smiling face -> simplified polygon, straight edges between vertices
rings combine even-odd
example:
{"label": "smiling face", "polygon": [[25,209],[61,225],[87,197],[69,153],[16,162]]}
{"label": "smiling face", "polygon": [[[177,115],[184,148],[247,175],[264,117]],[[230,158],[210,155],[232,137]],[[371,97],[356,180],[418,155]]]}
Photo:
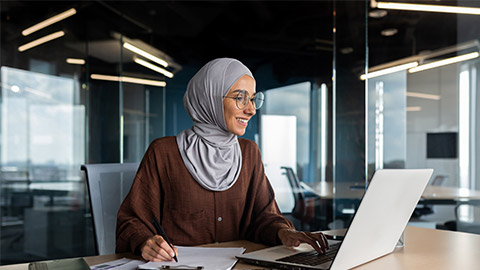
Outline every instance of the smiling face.
{"label": "smiling face", "polygon": [[225,123],[228,131],[238,136],[242,136],[245,132],[248,125],[248,122],[252,116],[254,116],[256,112],[254,105],[249,101],[247,106],[242,109],[238,109],[235,98],[228,98],[231,97],[236,97],[238,93],[238,90],[246,90],[251,98],[255,93],[255,83],[254,79],[247,75],[244,75],[236,81],[232,87],[227,94],[223,101]]}

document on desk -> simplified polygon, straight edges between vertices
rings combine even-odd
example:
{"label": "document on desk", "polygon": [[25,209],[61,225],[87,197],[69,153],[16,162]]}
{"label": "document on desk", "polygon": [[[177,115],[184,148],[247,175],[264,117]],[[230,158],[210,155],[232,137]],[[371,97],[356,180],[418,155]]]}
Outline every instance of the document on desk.
{"label": "document on desk", "polygon": [[182,266],[188,269],[197,269],[197,267],[203,267],[203,270],[230,269],[234,266],[237,261],[235,256],[243,254],[245,250],[243,247],[237,248],[209,247],[188,247],[176,246],[178,250],[178,262],[150,262],[138,266],[138,269],[161,269],[162,266],[168,266],[177,267]]}
{"label": "document on desk", "polygon": [[90,266],[90,270],[136,270],[138,267],[138,265],[145,264],[145,261],[128,259],[129,258],[123,258],[117,260],[103,263],[96,265]]}

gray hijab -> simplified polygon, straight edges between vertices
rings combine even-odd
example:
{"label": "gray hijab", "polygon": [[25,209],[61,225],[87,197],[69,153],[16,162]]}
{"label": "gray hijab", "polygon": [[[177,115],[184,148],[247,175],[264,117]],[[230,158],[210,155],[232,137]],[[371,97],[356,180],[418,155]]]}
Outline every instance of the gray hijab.
{"label": "gray hijab", "polygon": [[244,75],[253,76],[249,69],[239,61],[231,58],[221,58],[210,61],[202,67],[190,81],[183,99],[186,110],[194,122],[194,126],[177,134],[176,139],[181,156],[186,167],[194,179],[205,189],[213,191],[223,191],[229,189],[237,180],[241,170],[242,158],[241,151],[237,136],[227,130],[224,117],[223,98],[238,79]]}

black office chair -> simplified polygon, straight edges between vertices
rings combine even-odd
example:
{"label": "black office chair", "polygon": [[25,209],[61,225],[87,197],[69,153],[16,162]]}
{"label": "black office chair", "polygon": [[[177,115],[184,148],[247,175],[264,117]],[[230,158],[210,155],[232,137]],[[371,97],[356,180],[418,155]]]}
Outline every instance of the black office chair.
{"label": "black office chair", "polygon": [[322,206],[321,198],[316,194],[308,191],[303,188],[300,181],[295,173],[292,168],[288,167],[281,167],[282,170],[285,170],[284,174],[286,175],[292,188],[295,203],[292,211],[291,216],[296,219],[300,222],[300,229],[303,230],[305,229],[305,225],[309,225],[310,231],[320,230],[326,228],[326,222],[321,216],[319,212]]}

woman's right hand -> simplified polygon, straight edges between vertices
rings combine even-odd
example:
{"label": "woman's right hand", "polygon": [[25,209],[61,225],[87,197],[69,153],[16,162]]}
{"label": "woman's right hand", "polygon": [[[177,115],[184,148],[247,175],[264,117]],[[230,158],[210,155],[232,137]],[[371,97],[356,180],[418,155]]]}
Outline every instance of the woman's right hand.
{"label": "woman's right hand", "polygon": [[160,235],[156,235],[146,240],[141,249],[141,255],[143,259],[154,262],[167,261],[172,261],[174,256],[178,253],[177,248],[172,249],[169,245]]}

